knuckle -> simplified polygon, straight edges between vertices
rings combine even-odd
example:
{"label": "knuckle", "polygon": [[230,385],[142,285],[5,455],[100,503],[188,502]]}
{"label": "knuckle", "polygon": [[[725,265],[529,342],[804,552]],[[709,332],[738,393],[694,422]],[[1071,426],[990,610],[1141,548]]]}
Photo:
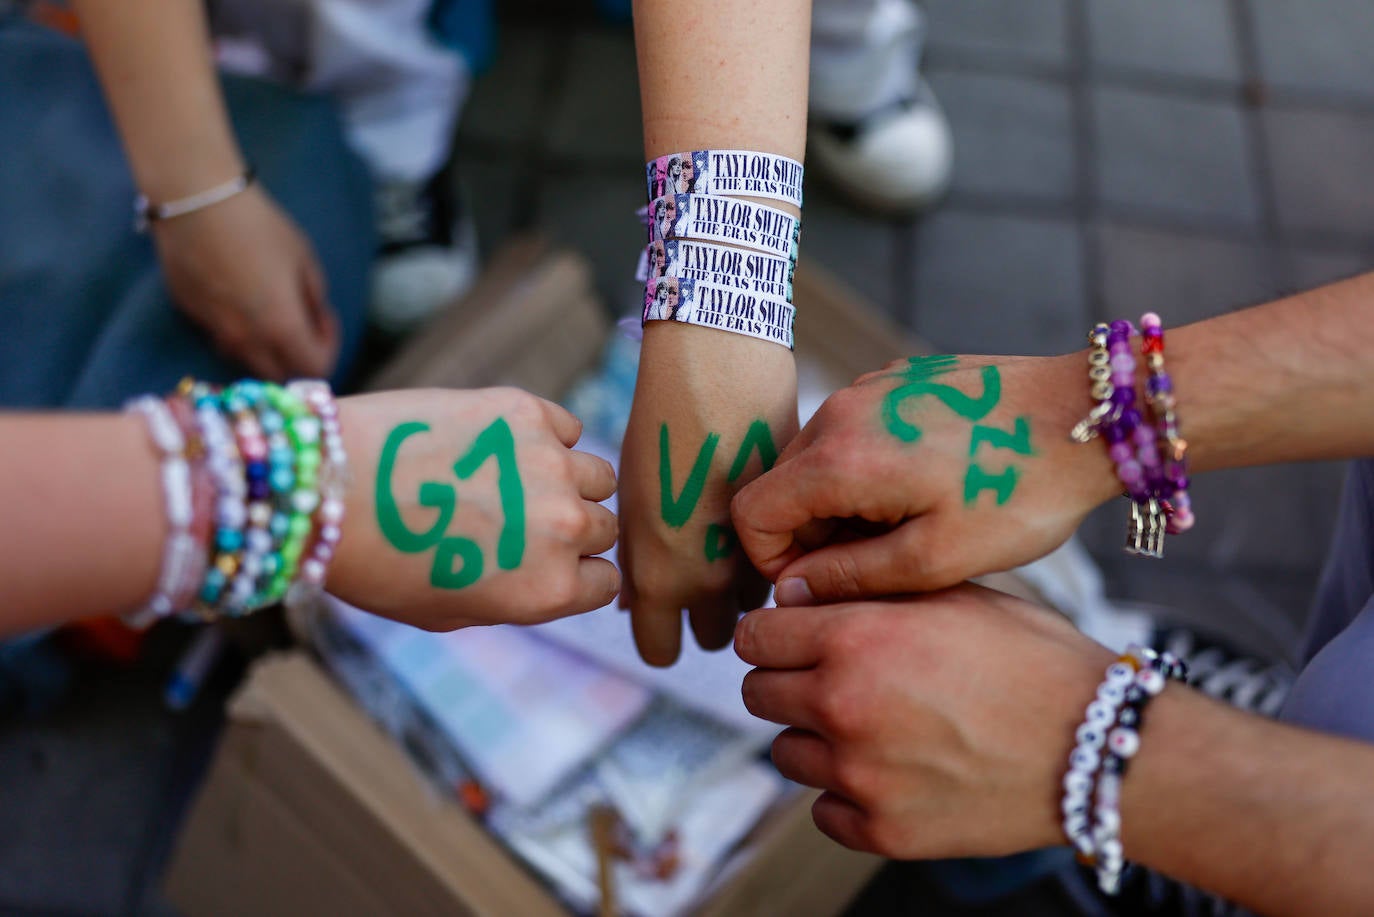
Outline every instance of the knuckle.
{"label": "knuckle", "polygon": [[570,500],[560,500],[549,507],[549,516],[545,524],[550,535],[562,542],[579,542],[588,536],[591,523],[581,506]]}
{"label": "knuckle", "polygon": [[862,573],[854,556],[846,551],[838,551],[830,558],[823,572],[833,593],[840,596],[855,597],[862,595]]}
{"label": "knuckle", "polygon": [[839,754],[834,759],[832,777],[835,790],[841,795],[852,801],[862,805],[873,797],[873,771],[867,764],[851,755]]}

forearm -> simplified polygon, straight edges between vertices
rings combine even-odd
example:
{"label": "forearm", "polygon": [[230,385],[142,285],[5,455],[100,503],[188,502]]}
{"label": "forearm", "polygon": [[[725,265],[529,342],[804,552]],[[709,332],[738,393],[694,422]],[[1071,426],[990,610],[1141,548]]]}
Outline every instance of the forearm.
{"label": "forearm", "polygon": [[85,615],[130,612],[149,598],[154,590],[166,524],[158,473],[158,460],[142,419],[128,416],[71,415],[67,416],[0,416],[0,505],[5,507],[0,534],[0,634],[59,624]]}
{"label": "forearm", "polygon": [[1123,785],[1123,839],[1128,857],[1263,913],[1281,915],[1353,915],[1374,913],[1374,875],[1368,867],[1374,846],[1374,746],[1300,730],[1236,712],[1190,691],[1169,690],[1150,706],[1141,751]]}
{"label": "forearm", "polygon": [[1166,333],[1166,368],[1174,382],[1191,465],[1197,471],[1295,461],[1349,458],[1374,455],[1374,389],[1370,355],[1374,353],[1374,324],[1369,303],[1374,300],[1374,274],[1370,274]]}
{"label": "forearm", "polygon": [[[705,149],[735,149],[778,154],[799,160],[804,157],[811,3],[806,0],[768,0],[746,3],[735,0],[707,0],[684,7],[678,0],[636,0],[635,17],[646,160],[677,152]],[[645,333],[645,366],[657,367],[667,349],[680,346],[696,350],[698,359],[733,366],[737,357],[758,358],[773,366],[790,365],[791,360],[777,345],[755,341],[731,354],[712,352],[720,333],[668,322],[652,322]],[[786,202],[770,200],[760,202],[799,216],[799,209]]]}
{"label": "forearm", "polygon": [[90,52],[124,144],[139,189],[156,203],[191,195],[233,178],[244,170],[244,164],[231,127],[213,63],[205,13],[200,0],[166,3],[142,0],[111,4],[102,0],[72,0],[81,24],[83,37]]}

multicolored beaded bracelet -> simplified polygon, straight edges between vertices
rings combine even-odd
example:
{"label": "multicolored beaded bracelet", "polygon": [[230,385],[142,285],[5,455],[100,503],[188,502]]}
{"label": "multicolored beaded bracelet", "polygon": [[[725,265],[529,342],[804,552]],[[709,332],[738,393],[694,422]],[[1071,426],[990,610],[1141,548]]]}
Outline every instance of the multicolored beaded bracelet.
{"label": "multicolored beaded bracelet", "polygon": [[161,476],[169,524],[155,596],[133,623],[145,624],[174,612],[192,609],[201,619],[245,614],[280,600],[296,582],[320,587],[341,536],[347,468],[337,406],[324,382],[295,382],[290,388],[244,379],[220,391],[188,378],[167,401],[148,397],[131,403],[128,410],[143,414],[162,459]]}
{"label": "multicolored beaded bracelet", "polygon": [[1170,534],[1179,534],[1188,531],[1195,523],[1188,487],[1187,441],[1182,438],[1172,381],[1164,367],[1164,338],[1162,321],[1156,313],[1147,313],[1141,320],[1142,335],[1141,350],[1149,375],[1146,384],[1146,397],[1155,418],[1158,437],[1169,451],[1156,487],[1167,512],[1167,529]]}

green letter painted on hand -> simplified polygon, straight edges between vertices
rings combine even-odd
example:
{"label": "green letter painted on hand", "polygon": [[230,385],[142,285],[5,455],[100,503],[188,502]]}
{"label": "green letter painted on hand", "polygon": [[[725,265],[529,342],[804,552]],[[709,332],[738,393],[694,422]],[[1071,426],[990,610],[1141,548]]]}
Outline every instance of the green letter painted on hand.
{"label": "green letter painted on hand", "polygon": [[708,435],[698,452],[695,462],[679,496],[674,497],[668,425],[663,423],[660,430],[660,505],[662,518],[667,525],[675,529],[682,528],[692,516],[704,490],[711,461],[721,437],[714,433]]}
{"label": "green letter painted on hand", "polygon": [[1011,433],[992,427],[979,424],[973,428],[969,452],[971,458],[975,455],[980,445],[984,443],[995,449],[1007,449],[1022,455],[1033,455],[1034,451],[1031,445],[1029,419],[1024,416],[1015,418],[1014,429]]}
{"label": "green letter painted on hand", "polygon": [[738,544],[738,539],[731,527],[713,523],[708,526],[705,541],[705,556],[707,560],[712,562],[729,557],[734,554]]}
{"label": "green letter painted on hand", "polygon": [[769,471],[775,465],[778,453],[768,424],[762,418],[753,422],[748,430],[728,476],[728,481],[733,483],[744,473],[750,456],[755,449],[759,452],[763,473]]}
{"label": "green letter painted on hand", "polygon": [[970,464],[965,477],[964,499],[966,505],[973,505],[983,490],[991,490],[995,492],[997,505],[1004,505],[1014,492],[1019,475],[1018,469],[1010,467],[998,475],[989,474],[976,464]]}
{"label": "green letter painted on hand", "polygon": [[436,545],[443,536],[453,516],[456,500],[453,488],[448,485],[432,482],[423,483],[419,490],[419,505],[439,509],[439,517],[427,532],[415,532],[409,528],[401,517],[391,484],[392,477],[398,453],[403,442],[413,435],[431,430],[428,424],[413,421],[397,425],[386,438],[378,464],[375,488],[375,510],[379,527],[385,539],[396,549],[405,553],[421,553]]}

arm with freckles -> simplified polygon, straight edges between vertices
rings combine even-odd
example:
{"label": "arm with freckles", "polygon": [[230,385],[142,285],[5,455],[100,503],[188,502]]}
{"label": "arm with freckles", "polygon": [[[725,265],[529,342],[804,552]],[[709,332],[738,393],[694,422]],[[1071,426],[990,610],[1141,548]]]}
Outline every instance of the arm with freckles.
{"label": "arm with freckles", "polygon": [[[792,355],[785,347],[728,332],[656,320],[645,327],[640,374],[625,442],[621,473],[622,565],[626,580],[621,603],[631,610],[637,645],[647,661],[664,666],[677,659],[685,607],[699,643],[713,649],[728,644],[737,614],[761,601],[766,586],[735,546],[728,508],[732,493],[763,471],[796,431],[796,371]],[[635,27],[641,86],[646,159],[700,149],[750,150],[802,159],[805,142],[810,6],[808,0],[698,0],[636,0]],[[796,214],[796,209],[772,200],[762,202]]]}

